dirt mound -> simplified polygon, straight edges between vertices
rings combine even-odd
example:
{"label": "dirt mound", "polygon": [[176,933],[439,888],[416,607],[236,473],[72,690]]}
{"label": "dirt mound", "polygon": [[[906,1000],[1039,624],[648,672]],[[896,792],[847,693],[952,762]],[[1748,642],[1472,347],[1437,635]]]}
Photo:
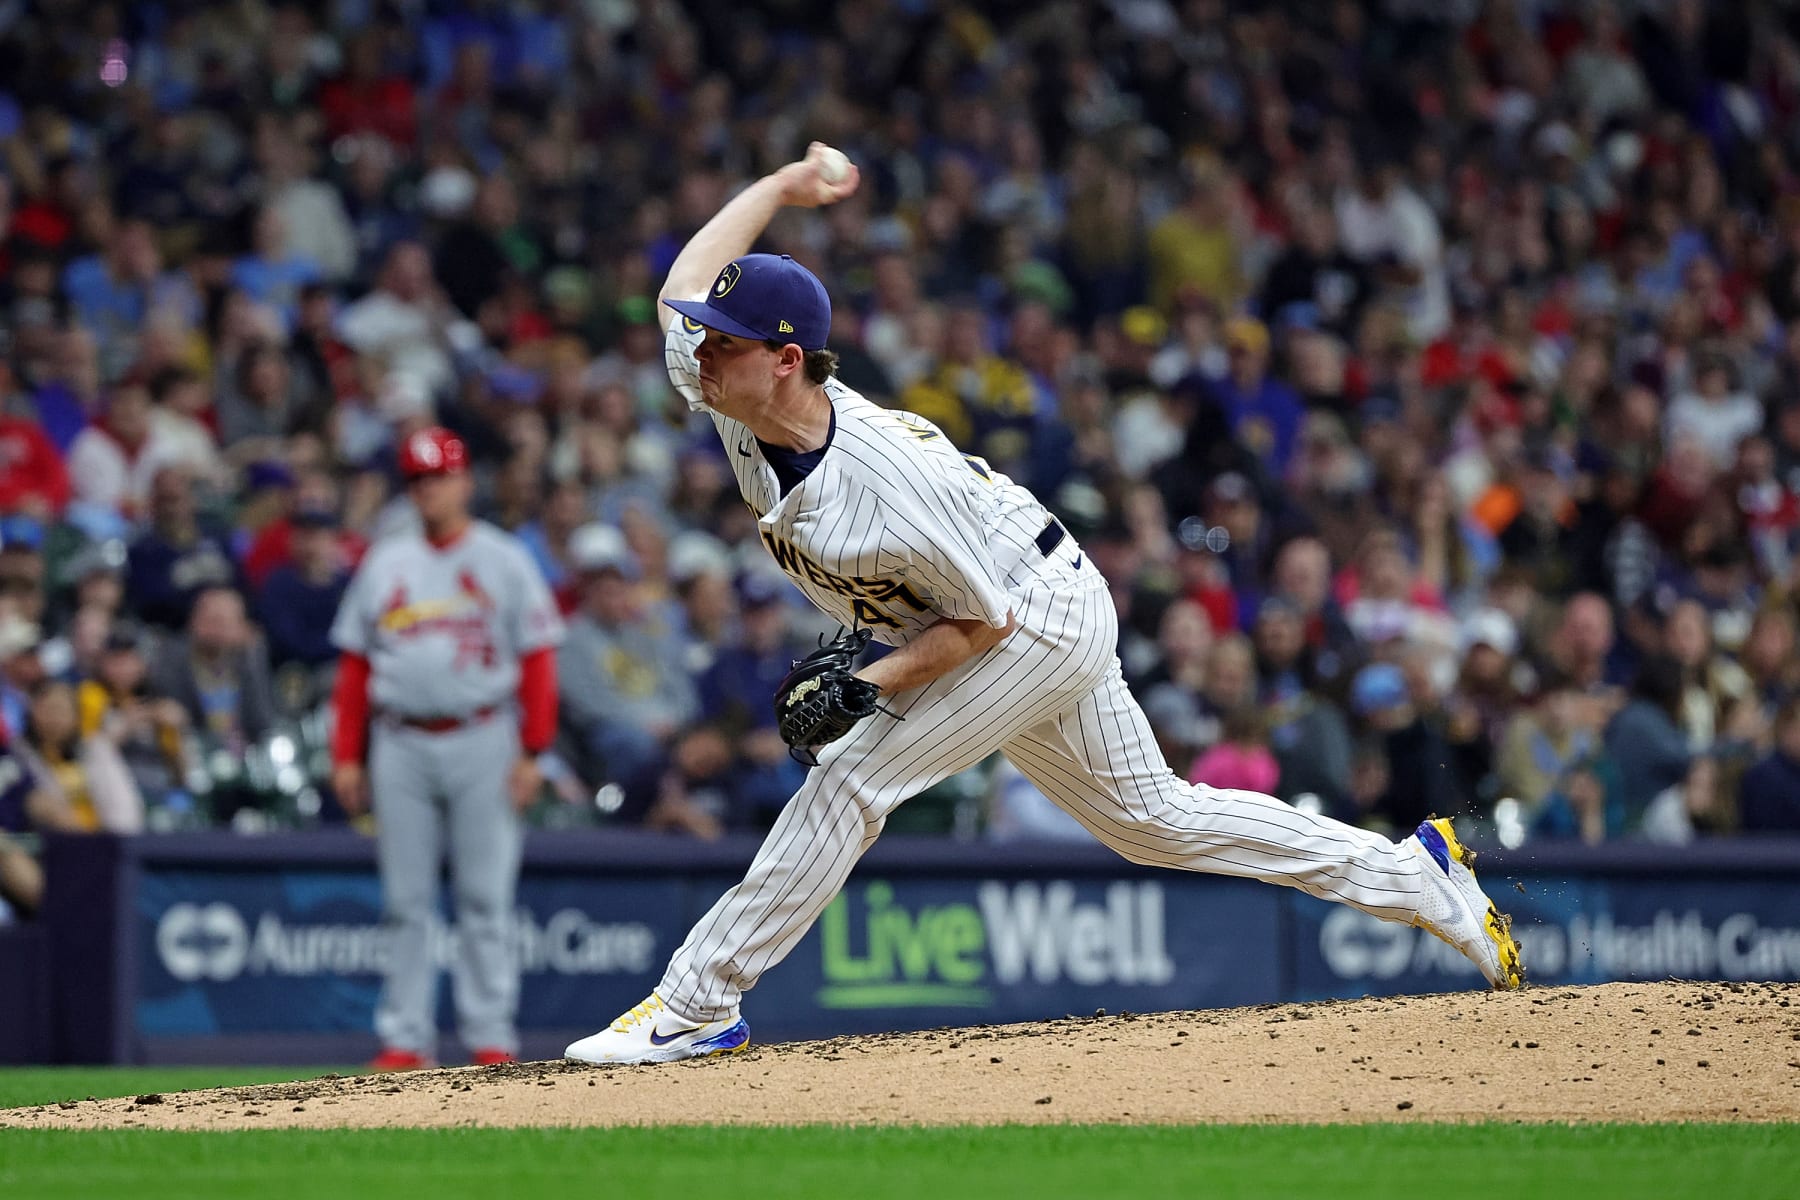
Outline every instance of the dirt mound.
{"label": "dirt mound", "polygon": [[1396,1120],[1800,1120],[1800,985],[1661,983],[1278,1005],[1195,1013],[1107,1015],[1042,1023],[851,1038],[757,1048],[735,1057],[649,1067],[590,1068],[557,1062],[373,1076],[41,1106],[0,1112],[0,1126],[200,1128],[427,1126],[585,1126],[694,1123],[1313,1122]]}

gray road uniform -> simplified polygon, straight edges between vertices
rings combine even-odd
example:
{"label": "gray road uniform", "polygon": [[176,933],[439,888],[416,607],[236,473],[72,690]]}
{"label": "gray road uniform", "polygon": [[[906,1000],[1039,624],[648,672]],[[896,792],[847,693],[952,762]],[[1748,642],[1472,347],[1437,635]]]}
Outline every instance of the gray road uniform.
{"label": "gray road uniform", "polygon": [[458,939],[453,981],[460,1036],[467,1047],[516,1051],[518,969],[509,931],[522,845],[522,826],[508,798],[508,776],[521,751],[517,694],[522,656],[559,644],[564,628],[553,598],[529,555],[513,537],[484,522],[475,522],[457,541],[440,550],[416,532],[386,538],[371,549],[348,588],[331,634],[335,646],[370,662],[369,789],[379,828],[379,864],[391,943],[376,1028],[385,1046],[431,1055],[435,1046],[435,972],[428,935],[439,896],[439,872],[447,849],[451,870]]}

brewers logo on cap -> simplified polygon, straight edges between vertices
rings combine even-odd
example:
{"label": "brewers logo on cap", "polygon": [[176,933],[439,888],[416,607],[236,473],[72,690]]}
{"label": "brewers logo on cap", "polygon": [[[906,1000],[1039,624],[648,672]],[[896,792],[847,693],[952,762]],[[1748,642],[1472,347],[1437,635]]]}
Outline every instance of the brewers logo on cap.
{"label": "brewers logo on cap", "polygon": [[726,296],[737,283],[742,274],[742,270],[738,263],[734,262],[728,264],[721,272],[714,286],[713,294],[717,299]]}

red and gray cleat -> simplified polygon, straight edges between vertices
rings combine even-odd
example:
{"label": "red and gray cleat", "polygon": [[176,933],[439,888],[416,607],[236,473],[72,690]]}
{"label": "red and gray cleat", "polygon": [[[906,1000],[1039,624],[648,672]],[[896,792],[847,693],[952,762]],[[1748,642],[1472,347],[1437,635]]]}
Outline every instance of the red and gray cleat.
{"label": "red and gray cleat", "polygon": [[474,1049],[471,1053],[470,1058],[471,1065],[479,1067],[497,1066],[516,1063],[518,1059],[513,1052],[501,1048],[486,1047]]}
{"label": "red and gray cleat", "polygon": [[1477,882],[1472,869],[1475,855],[1458,841],[1448,818],[1433,818],[1421,824],[1407,840],[1425,860],[1426,892],[1414,923],[1451,945],[1475,963],[1494,990],[1516,990],[1525,984],[1520,948],[1511,933],[1511,918],[1499,911]]}
{"label": "red and gray cleat", "polygon": [[395,1072],[433,1069],[438,1065],[427,1056],[409,1050],[387,1047],[368,1063],[367,1069],[373,1072]]}

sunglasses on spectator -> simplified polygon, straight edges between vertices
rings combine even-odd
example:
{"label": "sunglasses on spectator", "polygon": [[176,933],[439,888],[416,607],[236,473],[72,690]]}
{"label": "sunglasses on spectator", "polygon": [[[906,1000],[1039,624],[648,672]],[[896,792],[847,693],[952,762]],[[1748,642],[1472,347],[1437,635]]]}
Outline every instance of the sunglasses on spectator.
{"label": "sunglasses on spectator", "polygon": [[15,576],[0,577],[0,594],[14,593],[23,594],[30,594],[38,592],[41,586],[39,581],[29,577]]}

